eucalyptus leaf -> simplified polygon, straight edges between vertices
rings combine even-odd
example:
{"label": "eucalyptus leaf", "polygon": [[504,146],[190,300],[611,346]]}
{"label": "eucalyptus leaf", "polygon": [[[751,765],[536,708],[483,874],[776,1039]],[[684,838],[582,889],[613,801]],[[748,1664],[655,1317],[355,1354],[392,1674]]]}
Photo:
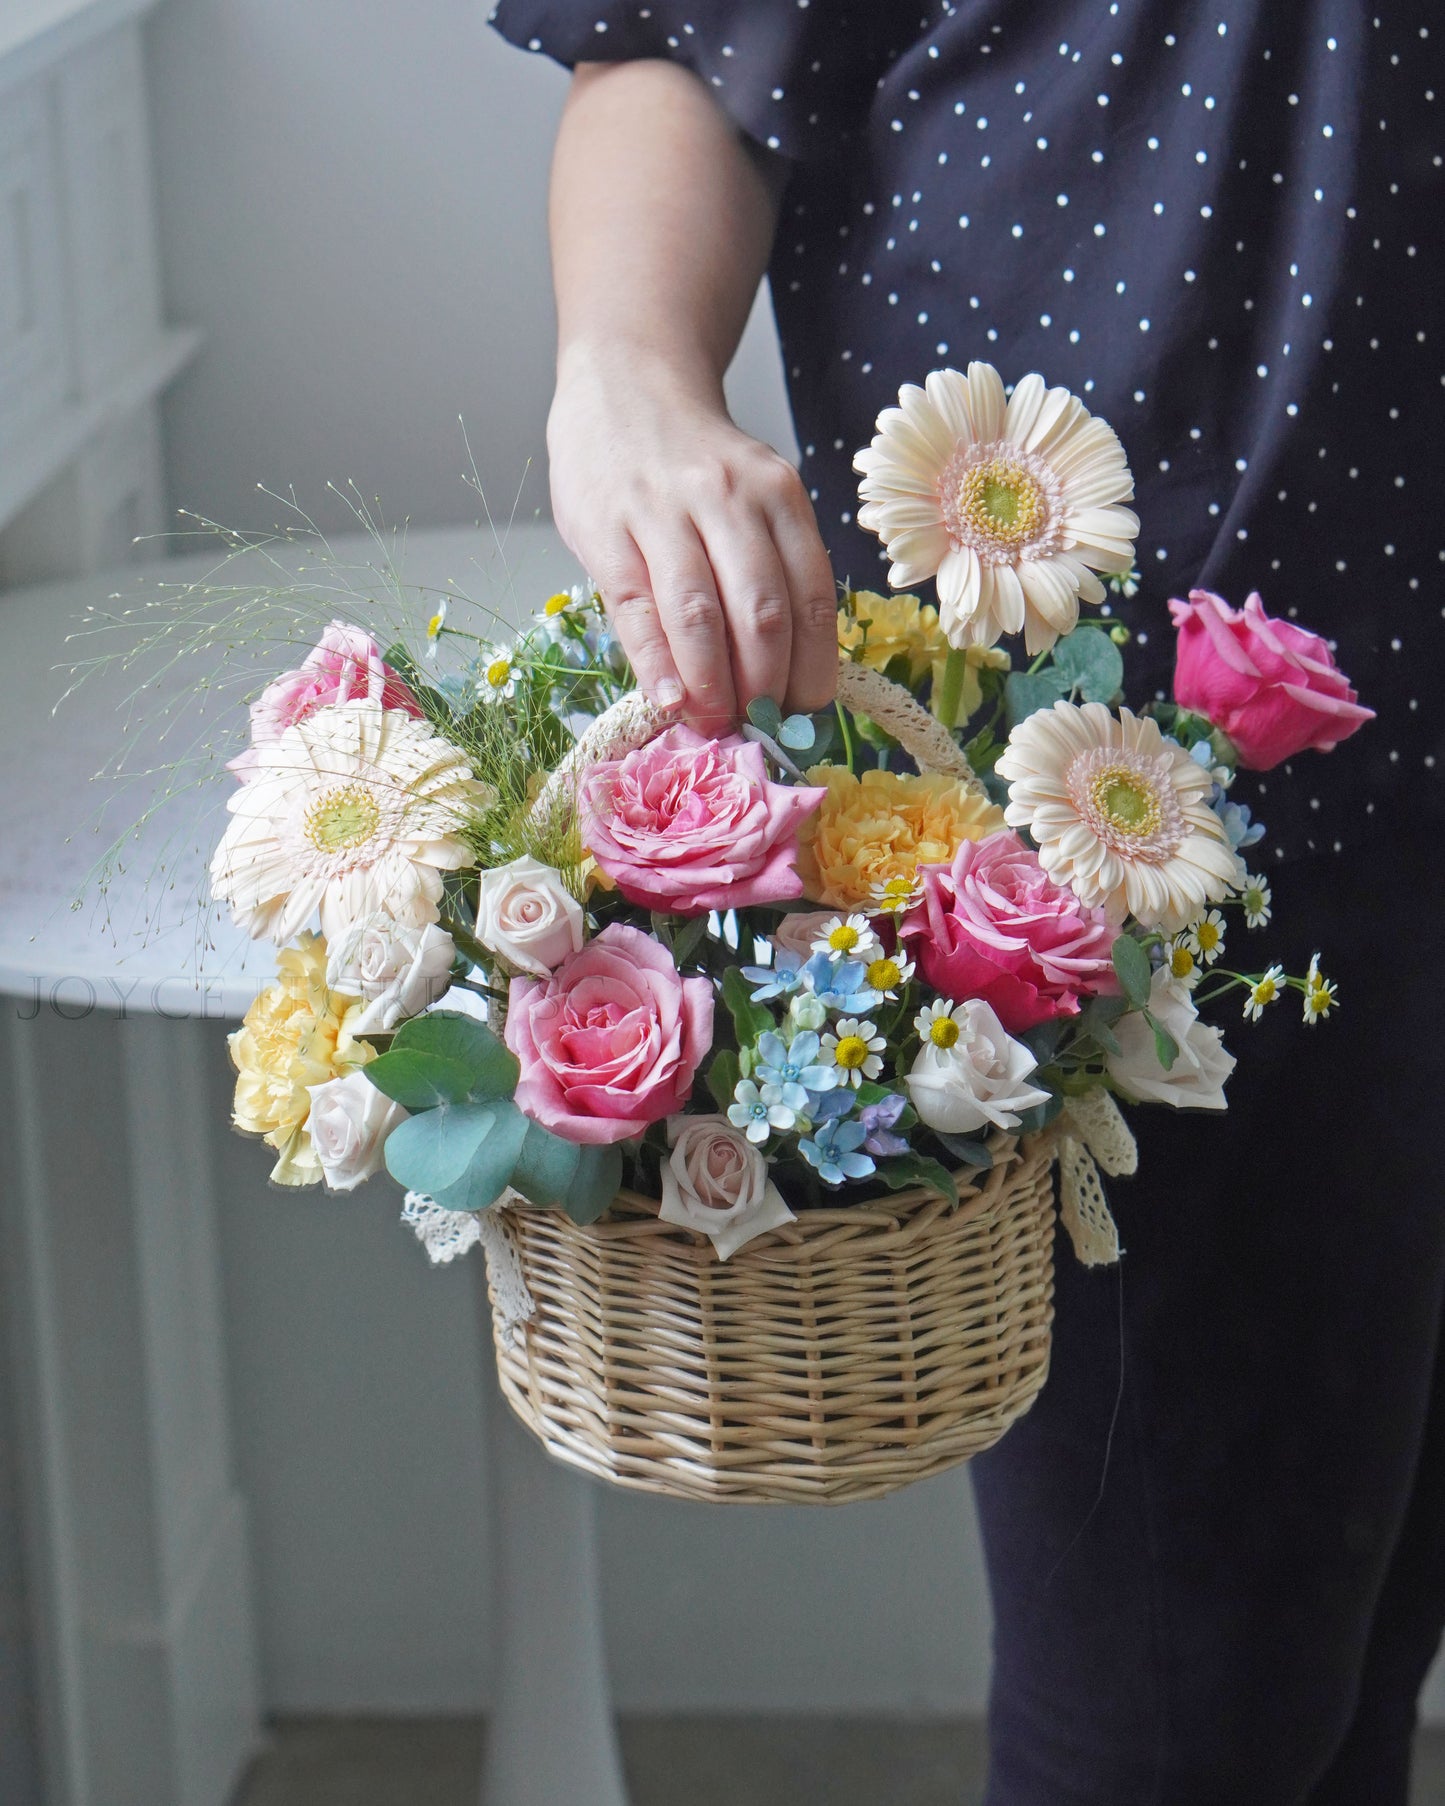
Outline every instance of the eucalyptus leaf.
{"label": "eucalyptus leaf", "polygon": [[1066,678],[1071,689],[1077,689],[1085,701],[1109,703],[1122,687],[1124,676],[1123,656],[1106,632],[1094,626],[1081,626],[1057,642],[1053,652],[1054,668]]}
{"label": "eucalyptus leaf", "polygon": [[396,1032],[391,1051],[412,1050],[465,1065],[470,1075],[469,1095],[474,1099],[510,1097],[515,1090],[520,1068],[516,1059],[491,1029],[471,1016],[459,1012],[435,1010],[401,1023]]}
{"label": "eucalyptus leaf", "polygon": [[1151,992],[1152,969],[1148,955],[1139,941],[1127,934],[1122,934],[1115,939],[1112,948],[1112,961],[1125,997],[1133,1008],[1142,1009],[1147,1005]]}
{"label": "eucalyptus leaf", "polygon": [[782,722],[781,710],[776,702],[769,696],[758,696],[749,703],[746,711],[749,722],[770,738],[777,739]]}
{"label": "eucalyptus leaf", "polygon": [[419,1050],[394,1047],[362,1068],[369,1081],[380,1091],[412,1112],[430,1111],[444,1104],[459,1104],[467,1100],[472,1086],[471,1068],[461,1062]]}
{"label": "eucalyptus leaf", "polygon": [[1052,668],[1046,668],[1036,673],[1024,672],[1010,672],[1005,685],[1006,710],[1010,727],[1016,726],[1038,710],[1051,707],[1072,689],[1071,679]]}
{"label": "eucalyptus leaf", "polygon": [[388,1170],[405,1188],[424,1193],[445,1208],[461,1211],[484,1209],[506,1188],[527,1130],[527,1120],[511,1102],[504,1100],[492,1103],[462,1104],[425,1112],[398,1125],[387,1138],[384,1152]]}
{"label": "eucalyptus leaf", "polygon": [[1152,1013],[1146,1010],[1143,1016],[1153,1032],[1156,1055],[1163,1070],[1167,1072],[1171,1070],[1180,1053],[1179,1044],[1172,1034],[1156,1019]]}
{"label": "eucalyptus leaf", "polygon": [[813,750],[817,735],[812,719],[804,714],[795,714],[783,719],[776,736],[780,743],[792,751],[804,752]]}

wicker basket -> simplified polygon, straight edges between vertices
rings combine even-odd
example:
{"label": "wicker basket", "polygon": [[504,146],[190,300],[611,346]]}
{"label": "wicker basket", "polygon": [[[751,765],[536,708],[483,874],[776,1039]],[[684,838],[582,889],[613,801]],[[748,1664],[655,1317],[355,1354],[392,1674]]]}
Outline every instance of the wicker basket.
{"label": "wicker basket", "polygon": [[507,1210],[506,1227],[537,1308],[511,1339],[495,1335],[501,1389],[518,1415],[556,1457],[626,1487],[700,1500],[770,1503],[841,1502],[878,1497],[989,1448],[1032,1403],[1047,1376],[1052,1312],[1053,1182],[1051,1145],[1000,1141],[996,1164],[976,1188],[962,1183],[959,1208],[922,1189],[864,1205],[802,1212],[795,1223],[754,1239],[723,1264],[702,1238],[659,1221],[655,1201],[624,1191],[607,1219],[584,1230],[556,1211]]}
{"label": "wicker basket", "polygon": [[[507,1209],[496,1214],[534,1308],[520,1323],[504,1311],[489,1277],[500,1384],[513,1409],[555,1457],[625,1487],[700,1500],[770,1503],[842,1502],[877,1497],[956,1464],[992,1445],[1031,1404],[1048,1374],[1053,1287],[1053,1139],[1020,1143],[1001,1134],[989,1172],[959,1174],[959,1206],[922,1187],[865,1204],[803,1211],[794,1222],[751,1240],[723,1263],[703,1236],[660,1222],[657,1201],[624,1190],[603,1221],[583,1228],[557,1210]],[[924,768],[978,783],[952,736],[899,687],[860,665],[843,663],[839,672],[839,699],[884,724]],[[577,769],[649,740],[668,720],[634,694],[596,721],[538,798],[539,812],[557,805]]]}

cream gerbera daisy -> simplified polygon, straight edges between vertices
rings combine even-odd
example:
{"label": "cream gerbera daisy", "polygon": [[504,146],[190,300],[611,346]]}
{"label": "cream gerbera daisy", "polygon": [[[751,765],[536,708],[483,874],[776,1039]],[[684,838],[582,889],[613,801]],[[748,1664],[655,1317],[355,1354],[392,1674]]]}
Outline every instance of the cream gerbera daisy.
{"label": "cream gerbera daisy", "polygon": [[1102,704],[1061,702],[1033,714],[1016,726],[995,769],[1009,783],[1008,824],[1032,832],[1044,868],[1056,883],[1069,885],[1085,906],[1103,906],[1116,923],[1131,915],[1143,926],[1175,934],[1235,888],[1241,870],[1222,823],[1208,801],[1213,781],[1180,745],[1162,735],[1156,722],[1121,708],[1117,718]]}
{"label": "cream gerbera daisy", "polygon": [[1106,598],[1096,572],[1131,573],[1139,520],[1124,504],[1133,498],[1132,477],[1116,434],[1064,388],[1048,389],[1038,374],[1025,375],[1008,399],[998,372],[988,364],[972,363],[966,375],[946,368],[900,390],[898,407],[883,410],[872,443],[853,460],[861,476],[858,522],[882,538],[891,562],[889,583],[903,590],[936,576],[943,632],[954,647],[991,646],[1003,635],[1023,631],[1029,654],[1044,651],[1076,625],[1080,599],[1096,605]]}
{"label": "cream gerbera daisy", "polygon": [[254,937],[286,942],[320,916],[323,935],[338,942],[355,926],[383,917],[417,929],[437,920],[443,871],[463,866],[472,856],[462,833],[467,817],[496,800],[489,787],[473,779],[465,757],[421,720],[365,699],[322,707],[259,750],[254,775],[230,799],[231,820],[211,863],[213,896],[230,903],[237,922]]}

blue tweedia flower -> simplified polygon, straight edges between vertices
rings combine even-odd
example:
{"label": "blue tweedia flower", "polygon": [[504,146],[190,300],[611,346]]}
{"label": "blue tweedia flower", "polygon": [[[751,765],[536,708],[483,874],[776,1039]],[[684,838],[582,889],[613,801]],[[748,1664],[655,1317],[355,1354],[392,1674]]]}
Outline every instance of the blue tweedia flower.
{"label": "blue tweedia flower", "polygon": [[821,1002],[831,1009],[864,1015],[882,1002],[881,994],[866,985],[866,968],[860,961],[836,960],[825,954],[814,954],[802,969],[804,977]]}
{"label": "blue tweedia flower", "polygon": [[1212,805],[1218,815],[1233,848],[1238,851],[1254,845],[1264,837],[1266,830],[1264,824],[1252,821],[1250,809],[1247,805],[1226,800],[1221,793],[1217,800],[1212,799]]}
{"label": "blue tweedia flower", "polygon": [[830,1092],[837,1083],[836,1069],[819,1063],[820,1037],[811,1031],[801,1031],[794,1036],[790,1046],[777,1033],[764,1033],[757,1042],[758,1063],[755,1070],[764,1087],[763,1097],[775,1089],[778,1103],[795,1113],[808,1110],[810,1093]]}
{"label": "blue tweedia flower", "polygon": [[799,1149],[805,1160],[816,1169],[826,1185],[840,1185],[848,1179],[866,1178],[876,1171],[874,1160],[856,1151],[864,1141],[866,1132],[860,1122],[834,1119],[817,1128],[813,1138],[799,1141]]}
{"label": "blue tweedia flower", "polygon": [[753,1002],[764,1002],[777,997],[791,994],[801,988],[805,982],[803,965],[800,956],[783,950],[778,950],[775,967],[747,966],[741,968],[743,978],[752,986],[758,987],[753,992]]}
{"label": "blue tweedia flower", "polygon": [[898,1093],[890,1093],[887,1097],[862,1109],[859,1119],[867,1135],[863,1145],[868,1154],[881,1157],[906,1153],[910,1147],[907,1139],[892,1132],[907,1103],[906,1097]]}
{"label": "blue tweedia flower", "polygon": [[751,1080],[740,1080],[735,1088],[734,1101],[728,1108],[727,1115],[732,1125],[745,1131],[747,1139],[755,1143],[763,1143],[774,1129],[785,1130],[793,1126],[796,1115],[779,1101],[770,1101]]}
{"label": "blue tweedia flower", "polygon": [[851,1113],[857,1100],[852,1088],[844,1085],[814,1098],[808,1113],[815,1125],[839,1119]]}

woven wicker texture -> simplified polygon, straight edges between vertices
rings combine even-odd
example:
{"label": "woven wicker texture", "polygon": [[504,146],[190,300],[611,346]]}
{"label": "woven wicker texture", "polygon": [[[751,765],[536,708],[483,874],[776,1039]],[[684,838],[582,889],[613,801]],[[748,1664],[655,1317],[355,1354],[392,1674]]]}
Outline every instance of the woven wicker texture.
{"label": "woven wicker texture", "polygon": [[604,1222],[580,1230],[558,1211],[513,1210],[503,1215],[538,1310],[511,1346],[496,1342],[501,1387],[516,1412],[557,1458],[623,1486],[701,1500],[765,1503],[843,1502],[877,1497],[964,1460],[990,1446],[1029,1407],[1047,1375],[1052,1311],[1053,1149],[1048,1138],[1021,1147],[1001,1136],[995,1166],[955,1209],[921,1188],[861,1206],[805,1211],[795,1223],[755,1239],[723,1264],[703,1237],[659,1222],[655,1202],[624,1191]]}

